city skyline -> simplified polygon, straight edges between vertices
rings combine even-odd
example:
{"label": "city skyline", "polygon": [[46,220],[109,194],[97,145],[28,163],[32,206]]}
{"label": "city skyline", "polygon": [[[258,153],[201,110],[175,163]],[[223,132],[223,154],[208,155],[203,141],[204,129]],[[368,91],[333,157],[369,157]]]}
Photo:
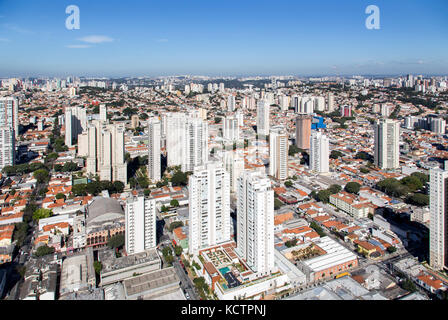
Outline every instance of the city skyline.
{"label": "city skyline", "polygon": [[444,37],[448,24],[443,14],[448,7],[444,1],[419,2],[415,1],[378,1],[374,3],[380,10],[380,30],[370,30],[365,27],[366,9],[371,3],[366,1],[348,2],[320,1],[316,3],[281,1],[272,6],[268,1],[211,3],[200,1],[189,3],[176,2],[168,4],[160,2],[122,4],[116,1],[91,3],[81,0],[75,4],[80,10],[80,30],[68,30],[64,24],[69,15],[64,12],[71,2],[61,1],[56,4],[45,2],[6,1],[0,4],[0,44],[3,54],[0,77],[53,76],[81,75],[86,76],[164,76],[174,74],[205,74],[217,76],[278,74],[316,75],[388,74],[392,75],[409,73],[426,74],[448,74],[448,62],[443,54],[448,47]]}

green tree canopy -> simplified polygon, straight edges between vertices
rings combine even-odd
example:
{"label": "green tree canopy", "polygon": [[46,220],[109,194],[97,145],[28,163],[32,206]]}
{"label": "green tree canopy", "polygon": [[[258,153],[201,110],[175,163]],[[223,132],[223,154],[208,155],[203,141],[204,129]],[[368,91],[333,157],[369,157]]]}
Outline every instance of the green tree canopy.
{"label": "green tree canopy", "polygon": [[118,249],[122,248],[125,244],[125,236],[122,234],[118,234],[111,237],[108,242],[108,246],[113,249],[118,248]]}
{"label": "green tree canopy", "polygon": [[430,199],[428,195],[420,193],[415,193],[407,197],[406,202],[410,204],[422,207],[427,206],[429,205],[430,201]]}
{"label": "green tree canopy", "polygon": [[40,208],[35,211],[34,210],[33,216],[33,220],[37,222],[38,221],[41,219],[47,218],[52,216],[53,213],[52,210],[47,209],[43,208]]}
{"label": "green tree canopy", "polygon": [[47,255],[52,254],[55,252],[55,248],[51,247],[46,246],[48,245],[44,245],[42,246],[41,246],[36,250],[35,255],[37,257],[42,257]]}
{"label": "green tree canopy", "polygon": [[339,151],[335,150],[333,150],[330,155],[330,158],[333,159],[337,159],[343,156],[343,153]]}
{"label": "green tree canopy", "polygon": [[411,192],[414,192],[422,189],[423,185],[422,181],[416,176],[411,176],[413,175],[405,177],[401,180],[401,184],[407,186]]}
{"label": "green tree canopy", "polygon": [[334,184],[332,185],[328,188],[328,189],[331,194],[335,194],[339,193],[342,189],[342,187],[340,185]]}
{"label": "green tree canopy", "polygon": [[33,175],[35,179],[36,179],[38,183],[45,183],[49,181],[49,174],[48,170],[44,169],[40,169],[35,171],[34,171]]}
{"label": "green tree canopy", "polygon": [[169,227],[170,228],[168,228],[171,233],[174,229],[184,226],[183,222],[181,221],[174,221],[176,222],[172,222]]}
{"label": "green tree canopy", "polygon": [[172,182],[173,186],[186,186],[188,183],[188,175],[185,173],[181,171],[176,171],[173,175],[171,179],[171,184]]}
{"label": "green tree canopy", "polygon": [[351,182],[347,183],[344,189],[346,192],[354,194],[358,194],[360,190],[361,186],[359,183],[354,182]]}

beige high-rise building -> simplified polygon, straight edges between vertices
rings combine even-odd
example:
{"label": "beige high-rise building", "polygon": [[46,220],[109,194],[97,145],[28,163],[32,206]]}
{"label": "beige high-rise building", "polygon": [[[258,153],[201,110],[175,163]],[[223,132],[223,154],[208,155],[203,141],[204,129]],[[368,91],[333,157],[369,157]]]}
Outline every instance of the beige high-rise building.
{"label": "beige high-rise building", "polygon": [[309,150],[310,148],[311,127],[312,121],[312,117],[308,115],[304,114],[301,114],[297,116],[296,121],[296,146],[301,149],[305,150]]}
{"label": "beige high-rise building", "polygon": [[327,107],[327,111],[331,113],[332,112],[334,111],[334,97],[332,93],[328,93],[328,97],[327,100],[328,98]]}
{"label": "beige high-rise building", "polygon": [[139,127],[139,116],[137,115],[133,115],[131,118],[131,124],[133,129],[137,129],[135,128]]}
{"label": "beige high-rise building", "polygon": [[286,180],[288,177],[288,166],[289,144],[288,134],[284,128],[285,127],[277,126],[270,130],[270,157],[269,174],[279,180]]}
{"label": "beige high-rise building", "polygon": [[[87,156],[87,160],[86,166],[87,174],[98,175],[102,181],[120,181],[127,184],[127,165],[125,161],[125,148],[124,135],[125,129],[123,124],[107,124],[100,121],[93,121],[88,126],[87,130],[81,135],[79,149],[83,156]],[[85,145],[87,142],[87,148]],[[87,155],[85,153],[87,149]]]}
{"label": "beige high-rise building", "polygon": [[399,159],[400,153],[399,146],[400,126],[400,122],[395,120],[389,119],[381,119],[376,122],[374,126],[375,138],[375,146],[374,162],[376,166],[382,169],[395,169],[399,167]]}

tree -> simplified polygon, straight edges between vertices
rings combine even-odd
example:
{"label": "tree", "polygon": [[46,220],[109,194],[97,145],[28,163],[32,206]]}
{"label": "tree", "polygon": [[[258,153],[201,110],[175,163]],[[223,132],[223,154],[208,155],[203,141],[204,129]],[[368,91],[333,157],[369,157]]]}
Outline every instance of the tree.
{"label": "tree", "polygon": [[35,179],[36,179],[38,183],[44,183],[49,181],[49,172],[45,169],[41,169],[34,171],[33,175]]}
{"label": "tree", "polygon": [[329,202],[329,198],[331,194],[329,190],[327,188],[326,190],[322,190],[317,193],[317,196],[318,200],[324,203],[328,203]]}
{"label": "tree", "polygon": [[291,145],[289,148],[289,156],[294,156],[301,151],[300,150],[296,145]]}
{"label": "tree", "polygon": [[169,229],[170,232],[174,231],[173,230],[178,228],[184,226],[183,222],[181,221],[176,221],[172,223],[171,223],[168,229]]}
{"label": "tree", "polygon": [[102,270],[102,263],[99,261],[95,261],[94,263],[94,267],[95,273],[99,276]]}
{"label": "tree", "polygon": [[335,194],[339,193],[342,189],[342,187],[340,185],[334,184],[332,185],[328,188],[328,189],[331,194]]}
{"label": "tree", "polygon": [[397,251],[396,247],[392,246],[391,246],[387,248],[388,253],[392,253],[391,254]]}
{"label": "tree", "polygon": [[113,249],[117,248],[119,249],[123,247],[125,243],[125,236],[122,234],[118,234],[111,237],[108,242],[108,246]]}
{"label": "tree", "polygon": [[169,210],[164,204],[161,208],[161,212],[164,213],[168,212]]}
{"label": "tree", "polygon": [[402,286],[403,288],[404,289],[410,292],[415,292],[417,290],[415,285],[411,280],[407,279],[403,282]]}
{"label": "tree", "polygon": [[292,182],[288,180],[288,181],[285,182],[285,186],[289,188],[290,188],[294,185],[293,184]]}
{"label": "tree", "polygon": [[285,246],[289,248],[293,247],[297,244],[297,240],[295,239],[293,240],[289,240],[285,242]]}
{"label": "tree", "polygon": [[59,193],[55,196],[57,200],[58,199],[62,199],[66,200],[66,196],[64,194],[60,193]]}
{"label": "tree", "polygon": [[429,175],[419,172],[415,172],[410,175],[413,177],[415,177],[419,179],[423,185],[424,185],[429,182]]}
{"label": "tree", "polygon": [[176,246],[174,249],[174,251],[176,255],[176,256],[180,256],[183,252],[183,248],[180,246]]}
{"label": "tree", "polygon": [[360,172],[364,174],[368,174],[370,171],[369,169],[365,167],[361,167],[360,170]]}
{"label": "tree", "polygon": [[52,216],[53,211],[48,209],[42,208],[41,208],[34,211],[33,216],[33,220],[37,222],[41,219],[47,218]]}
{"label": "tree", "polygon": [[367,161],[372,161],[374,160],[373,156],[367,153],[368,152],[360,151],[362,152],[358,152],[355,156],[355,159],[359,159]]}
{"label": "tree", "polygon": [[113,187],[116,193],[122,193],[124,189],[125,186],[123,182],[119,181],[115,181],[113,184]]}
{"label": "tree", "polygon": [[277,210],[278,210],[284,205],[283,202],[276,198],[275,197],[274,204],[274,209]]}
{"label": "tree", "polygon": [[343,156],[343,155],[340,151],[334,150],[333,150],[330,155],[330,158],[333,159],[337,159]]}
{"label": "tree", "polygon": [[416,176],[411,176],[413,175],[405,177],[401,180],[401,184],[406,186],[409,188],[410,192],[414,192],[422,189],[423,185],[422,181]]}
{"label": "tree", "polygon": [[63,172],[74,172],[79,170],[79,168],[77,164],[73,162],[66,162],[62,168]]}
{"label": "tree", "polygon": [[326,235],[326,234],[318,224],[314,221],[312,221],[310,225],[310,227],[316,231],[319,235],[321,237],[327,236]]}
{"label": "tree", "polygon": [[162,253],[164,257],[171,255],[172,255],[172,251],[170,247],[169,246],[165,246],[162,250]]}
{"label": "tree", "polygon": [[173,207],[179,207],[179,201],[175,199],[173,199],[172,201],[171,199],[170,206]]}
{"label": "tree", "polygon": [[430,201],[429,196],[421,193],[415,193],[406,198],[406,202],[410,204],[422,207],[427,206],[429,205]]}
{"label": "tree", "polygon": [[349,193],[356,194],[358,194],[360,190],[361,186],[359,183],[355,182],[350,182],[345,186],[344,190]]}
{"label": "tree", "polygon": [[37,257],[42,257],[47,255],[52,254],[55,252],[55,248],[51,247],[46,246],[48,245],[44,245],[42,246],[41,246],[36,250],[35,255]]}
{"label": "tree", "polygon": [[171,184],[172,182],[173,186],[186,186],[188,183],[188,175],[185,173],[181,171],[178,171],[174,173],[171,179]]}
{"label": "tree", "polygon": [[86,187],[88,186],[85,184],[77,184],[72,186],[72,193],[76,196],[86,196],[87,194]]}
{"label": "tree", "polygon": [[174,261],[174,257],[171,255],[169,255],[165,257],[165,259],[168,264],[168,265],[172,265],[173,261]]}

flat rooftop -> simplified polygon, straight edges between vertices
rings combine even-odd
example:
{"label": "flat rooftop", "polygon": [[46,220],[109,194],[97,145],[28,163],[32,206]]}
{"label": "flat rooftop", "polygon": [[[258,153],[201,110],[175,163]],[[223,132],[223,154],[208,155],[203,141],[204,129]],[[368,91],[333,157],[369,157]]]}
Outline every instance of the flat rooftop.
{"label": "flat rooftop", "polygon": [[327,236],[315,242],[315,244],[328,253],[302,262],[306,265],[313,271],[316,272],[324,270],[336,265],[344,263],[357,259],[356,255],[348,249],[334,240]]}
{"label": "flat rooftop", "polygon": [[99,252],[99,259],[102,263],[103,267],[103,272],[109,272],[147,263],[155,261],[161,261],[155,249],[151,249],[137,254],[116,258],[114,250],[105,250]]}
{"label": "flat rooftop", "polygon": [[156,290],[162,288],[175,284],[179,284],[180,280],[174,268],[167,268],[139,276],[128,279],[123,282],[124,287],[126,296],[144,295]]}

